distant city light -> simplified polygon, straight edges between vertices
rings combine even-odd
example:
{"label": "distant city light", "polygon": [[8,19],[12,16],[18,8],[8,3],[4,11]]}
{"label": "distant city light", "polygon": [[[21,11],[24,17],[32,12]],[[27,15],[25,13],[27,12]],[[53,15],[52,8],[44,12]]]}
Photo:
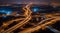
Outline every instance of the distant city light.
{"label": "distant city light", "polygon": [[0,14],[4,14],[9,15],[12,13],[12,9],[13,8],[9,7],[5,6],[7,7],[1,7],[0,10]]}
{"label": "distant city light", "polygon": [[6,14],[9,15],[13,12],[10,11],[7,11]]}
{"label": "distant city light", "polygon": [[39,10],[39,8],[37,7],[35,7],[33,8],[32,9],[33,12],[38,12]]}
{"label": "distant city light", "polygon": [[8,15],[9,15],[13,12],[12,11],[4,10],[0,10],[0,13],[3,13],[4,15],[4,13]]}

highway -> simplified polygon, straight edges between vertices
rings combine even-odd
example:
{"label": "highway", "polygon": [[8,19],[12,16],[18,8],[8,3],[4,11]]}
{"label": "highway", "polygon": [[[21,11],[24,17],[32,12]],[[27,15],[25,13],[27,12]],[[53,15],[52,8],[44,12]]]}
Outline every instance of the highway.
{"label": "highway", "polygon": [[[58,32],[59,33],[59,31],[58,30],[56,30],[54,28],[52,28],[49,26],[57,22],[56,21],[60,20],[60,16],[59,15],[60,13],[54,13],[54,14],[44,14],[44,17],[41,17],[41,14],[38,15],[32,15],[32,11],[30,10],[30,8],[33,4],[32,3],[28,4],[22,8],[24,10],[24,15],[18,15],[18,16],[24,16],[25,18],[17,18],[12,20],[9,20],[10,21],[4,22],[3,25],[0,27],[1,30],[0,30],[0,33],[15,33],[13,31],[19,28],[21,28],[22,27],[23,28],[25,24],[30,23],[31,25],[33,25],[32,27],[26,28],[19,32],[18,33],[31,33],[37,31],[40,29],[44,30],[46,28],[50,29],[51,31],[55,32],[55,33]],[[30,21],[32,19],[32,17],[41,17],[41,18],[44,18],[45,17],[45,19],[40,21],[40,22],[37,23],[37,24],[34,24],[34,22],[32,23]],[[14,21],[19,22],[15,25],[9,28],[9,29],[4,30],[5,27],[8,27],[9,25],[12,24]],[[0,16],[1,18],[2,16],[14,16],[17,17],[16,15],[13,14],[12,15],[2,15],[2,16]],[[4,28],[2,29],[3,26]],[[20,20],[22,20],[21,22]],[[53,31],[53,30],[55,30],[55,31]],[[38,19],[37,19],[38,20]],[[52,29],[53,29],[53,30]]]}
{"label": "highway", "polygon": [[59,16],[58,18],[57,16],[56,19],[54,19],[48,22],[47,20],[44,24],[42,24],[35,27],[29,28],[27,28],[27,29],[20,32],[18,33],[31,33],[40,29],[45,29],[43,28],[52,24],[56,23],[56,21],[60,20]]}
{"label": "highway", "polygon": [[25,18],[26,19],[12,27],[2,33],[9,33],[16,29],[20,27],[26,23],[31,19],[31,13],[29,9],[27,8],[26,12],[27,10],[29,13],[27,17]]}

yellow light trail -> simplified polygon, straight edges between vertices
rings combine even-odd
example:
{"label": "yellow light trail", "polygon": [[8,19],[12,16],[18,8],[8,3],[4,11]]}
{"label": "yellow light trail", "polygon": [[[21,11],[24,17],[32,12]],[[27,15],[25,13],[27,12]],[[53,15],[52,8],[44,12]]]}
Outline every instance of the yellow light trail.
{"label": "yellow light trail", "polygon": [[56,23],[57,20],[60,20],[59,16],[58,18],[57,16],[56,19],[54,19],[49,22],[48,21],[45,23],[37,26],[33,28],[27,28],[27,29],[20,32],[18,33],[31,33],[38,30],[50,25]]}
{"label": "yellow light trail", "polygon": [[24,20],[24,18],[18,18],[18,19],[7,21],[9,22],[4,22],[2,26],[4,27],[5,25],[6,27],[15,21],[18,22],[16,21]]}
{"label": "yellow light trail", "polygon": [[24,10],[29,12],[29,15],[27,12],[28,16],[25,18],[26,19],[12,27],[2,33],[9,33],[16,29],[20,27],[26,23],[31,19],[31,13],[30,8],[29,10],[27,6],[27,10]]}

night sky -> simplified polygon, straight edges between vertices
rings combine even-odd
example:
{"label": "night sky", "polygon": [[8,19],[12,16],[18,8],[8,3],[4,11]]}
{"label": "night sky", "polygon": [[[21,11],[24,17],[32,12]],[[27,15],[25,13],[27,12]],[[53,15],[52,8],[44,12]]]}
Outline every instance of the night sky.
{"label": "night sky", "polygon": [[16,4],[25,4],[26,3],[27,4],[31,2],[36,3],[40,3],[38,4],[42,3],[46,3],[44,4],[51,3],[52,3],[56,5],[60,5],[60,0],[0,0],[0,5],[1,3],[5,3]]}

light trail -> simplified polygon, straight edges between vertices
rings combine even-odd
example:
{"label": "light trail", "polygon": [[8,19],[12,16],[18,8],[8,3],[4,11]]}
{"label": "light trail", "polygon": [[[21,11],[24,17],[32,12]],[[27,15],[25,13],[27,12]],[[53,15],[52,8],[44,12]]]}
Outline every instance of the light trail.
{"label": "light trail", "polygon": [[[5,14],[1,15],[0,17],[5,16],[17,16],[13,14],[11,15],[3,15]],[[17,15],[20,16],[26,16],[24,15]]]}
{"label": "light trail", "polygon": [[57,30],[49,26],[46,26],[46,28],[47,28],[54,32],[55,33],[60,33],[60,31]]}
{"label": "light trail", "polygon": [[24,18],[16,18],[18,19],[11,20],[7,22],[4,22],[2,26],[1,25],[0,29],[1,27],[0,33],[4,31],[5,30],[1,28],[3,27],[6,27],[15,21],[17,22],[21,20],[24,20]]}
{"label": "light trail", "polygon": [[44,20],[43,20],[36,25],[39,25],[45,23],[46,23],[46,21],[53,19],[54,19],[54,17],[52,18],[48,18]]}
{"label": "light trail", "polygon": [[[22,9],[25,11],[24,16],[26,16],[26,18],[20,19],[19,18],[15,20],[12,20],[12,21],[8,21],[6,26],[10,25],[11,23],[13,23],[13,21],[19,21],[19,20],[23,20],[23,21],[17,24],[14,26],[4,31],[2,33],[11,33],[13,31],[18,28],[24,25],[31,19],[32,16],[31,16],[31,12],[30,12],[31,10],[29,9],[32,3],[29,4],[29,5],[26,6],[26,9],[25,8]],[[39,29],[45,29],[45,27],[55,23],[57,20],[60,20],[59,18],[53,19],[53,18],[56,18],[52,15],[49,16],[48,14],[47,17],[48,19],[45,20],[43,20],[40,22],[35,26],[34,27],[28,28],[26,30],[24,30],[18,33],[30,33],[39,30]],[[51,20],[49,23],[47,20]],[[53,17],[53,18],[48,18],[48,17]],[[36,17],[40,17],[40,15],[39,16],[36,16]],[[53,19],[52,21],[51,19]],[[14,16],[15,16],[15,15]],[[35,17],[35,16],[34,16]],[[24,20],[23,19],[24,19]],[[56,21],[55,20],[56,20]]]}
{"label": "light trail", "polygon": [[8,21],[8,22],[3,23],[2,27],[3,25],[3,27],[6,26],[6,27],[15,21],[18,22],[16,21],[24,20],[24,18],[19,18],[17,19]]}
{"label": "light trail", "polygon": [[35,25],[34,23],[34,26],[40,25],[46,23],[46,21],[54,19],[54,17],[52,18],[48,18],[43,20]]}
{"label": "light trail", "polygon": [[16,25],[5,31],[4,33],[9,33],[18,28],[22,26],[30,20],[30,17],[28,20],[24,22],[24,21],[19,23]]}
{"label": "light trail", "polygon": [[[54,18],[49,18],[44,20],[43,20],[36,25],[33,26],[35,26],[40,25],[48,20],[50,20]],[[24,30],[21,32],[19,33],[24,33],[24,32],[29,30],[33,28],[26,28],[28,29]]]}
{"label": "light trail", "polygon": [[38,30],[50,25],[56,23],[57,20],[60,20],[60,18],[55,18],[57,19],[51,20],[49,23],[48,21],[45,23],[37,26],[33,28],[27,28],[27,29],[20,32],[18,33],[31,33]]}
{"label": "light trail", "polygon": [[27,10],[24,10],[29,12],[29,15],[27,12],[28,17],[27,15],[26,19],[19,23],[14,26],[3,32],[4,33],[9,33],[16,29],[20,27],[26,23],[31,19],[31,15],[30,8],[29,10],[27,6]]}

